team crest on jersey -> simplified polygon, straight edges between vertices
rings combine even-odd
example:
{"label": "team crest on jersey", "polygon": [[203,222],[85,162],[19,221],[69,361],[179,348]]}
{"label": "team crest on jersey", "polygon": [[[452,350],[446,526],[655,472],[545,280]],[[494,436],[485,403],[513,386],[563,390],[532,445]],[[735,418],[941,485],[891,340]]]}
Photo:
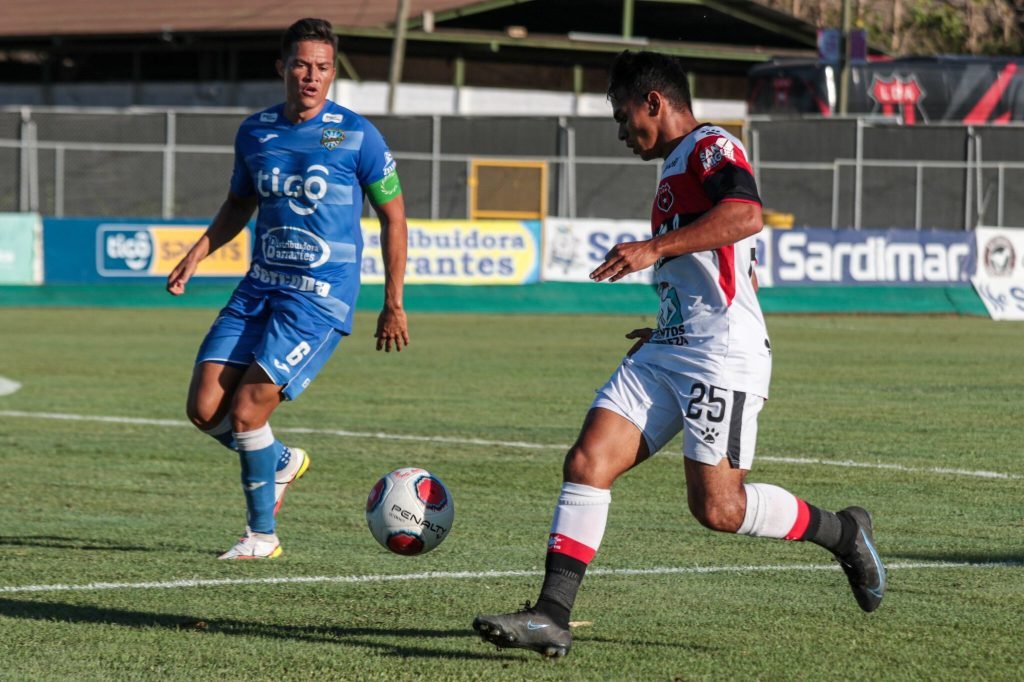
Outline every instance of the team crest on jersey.
{"label": "team crest on jersey", "polygon": [[322,134],[321,141],[321,145],[329,151],[333,151],[340,147],[345,138],[345,134],[343,130],[337,129],[325,129]]}
{"label": "team crest on jersey", "polygon": [[664,212],[668,212],[674,203],[674,197],[672,193],[668,182],[664,182],[660,184],[657,193],[656,200],[656,204],[660,211]]}
{"label": "team crest on jersey", "polygon": [[719,137],[709,146],[699,152],[699,158],[706,173],[718,167],[727,158],[730,162],[735,160],[735,146],[732,141],[724,137]]}
{"label": "team crest on jersey", "polygon": [[659,328],[662,328],[674,325],[682,324],[681,307],[678,296],[674,288],[665,283],[661,283],[659,287],[660,306],[657,320]]}

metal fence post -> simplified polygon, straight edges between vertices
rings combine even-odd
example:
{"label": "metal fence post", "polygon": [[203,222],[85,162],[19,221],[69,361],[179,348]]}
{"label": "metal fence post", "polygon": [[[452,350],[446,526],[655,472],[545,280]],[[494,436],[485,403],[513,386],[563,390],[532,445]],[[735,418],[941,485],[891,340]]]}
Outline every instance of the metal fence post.
{"label": "metal fence post", "polygon": [[566,158],[568,154],[567,150],[568,146],[568,125],[565,116],[558,116],[558,123],[557,155],[560,160],[558,164],[557,191],[556,200],[553,205],[553,214],[563,218],[568,215],[567,200],[567,194],[568,190],[567,183],[568,167],[560,161]]}
{"label": "metal fence post", "polygon": [[64,217],[65,178],[65,150],[64,146],[59,146],[54,151],[54,215],[57,217]]}
{"label": "metal fence post", "polygon": [[754,177],[755,185],[760,193],[762,191],[760,169],[760,132],[756,127],[752,127],[750,132],[751,154],[753,164]]}
{"label": "metal fence post", "polygon": [[832,206],[831,221],[833,230],[839,229],[838,223],[839,219],[840,182],[840,164],[838,160],[834,160],[832,167]]}
{"label": "metal fence post", "polygon": [[565,173],[567,177],[567,185],[568,217],[575,219],[577,216],[577,193],[576,172],[577,168],[576,159],[576,132],[574,127],[571,126],[567,128],[567,156]]}
{"label": "metal fence post", "polygon": [[967,126],[965,170],[964,209],[964,219],[963,228],[965,231],[971,229],[971,219],[970,215],[971,211],[972,195],[972,161],[976,140],[974,126]]}
{"label": "metal fence post", "polygon": [[856,120],[856,155],[855,178],[854,203],[854,229],[860,230],[862,226],[863,175],[864,131],[864,121],[859,116]]}
{"label": "metal fence post", "polygon": [[440,211],[440,194],[441,172],[440,166],[441,144],[441,128],[442,124],[440,115],[434,114],[432,118],[431,127],[431,152],[430,171],[431,175],[430,194],[430,220],[438,220]]}
{"label": "metal fence post", "polygon": [[1002,227],[1004,223],[1005,183],[1005,163],[1001,162],[997,165],[997,226]]}
{"label": "metal fence post", "polygon": [[168,110],[165,115],[165,145],[163,155],[162,215],[165,220],[174,217],[175,173],[176,135],[176,113]]}
{"label": "metal fence post", "polygon": [[39,211],[38,139],[36,123],[32,120],[29,108],[23,106],[21,113],[19,163],[19,211]]}
{"label": "metal fence post", "polygon": [[976,201],[975,199],[976,209],[975,216],[973,221],[972,228],[984,223],[984,215],[988,199],[985,195],[983,172],[983,137],[979,134],[976,139],[975,156],[975,175]]}
{"label": "metal fence post", "polygon": [[915,176],[915,230],[920,230],[922,226],[923,202],[923,165],[919,162],[915,164],[916,173]]}

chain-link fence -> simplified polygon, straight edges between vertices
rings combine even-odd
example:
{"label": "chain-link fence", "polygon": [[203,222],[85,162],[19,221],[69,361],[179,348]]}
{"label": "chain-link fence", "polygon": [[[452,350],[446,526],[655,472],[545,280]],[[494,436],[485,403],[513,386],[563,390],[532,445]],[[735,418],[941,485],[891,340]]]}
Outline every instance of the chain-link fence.
{"label": "chain-link fence", "polygon": [[[756,119],[747,123],[745,137],[765,207],[794,216],[794,225],[823,227],[968,229],[977,225],[1024,225],[1024,196],[1007,190],[1024,178],[1024,132],[1020,126],[898,125],[892,121],[852,119]],[[117,110],[23,107],[0,110],[0,211],[36,211],[49,216],[74,216],[192,218],[211,216],[223,200],[231,173],[234,133],[248,111],[215,109]],[[574,218],[646,219],[661,164],[640,162],[617,139],[614,121],[583,117],[373,116],[398,161],[408,213],[412,218],[463,219],[469,215],[470,167],[474,159],[534,160],[549,164],[548,206],[550,215]]]}

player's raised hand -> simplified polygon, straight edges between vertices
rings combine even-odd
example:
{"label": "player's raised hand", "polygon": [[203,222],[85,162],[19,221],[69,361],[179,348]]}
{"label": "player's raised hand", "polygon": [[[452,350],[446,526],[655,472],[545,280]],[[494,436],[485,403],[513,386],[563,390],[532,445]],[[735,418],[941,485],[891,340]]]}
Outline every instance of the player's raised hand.
{"label": "player's raised hand", "polygon": [[654,329],[648,327],[635,329],[626,334],[624,338],[631,339],[636,339],[636,341],[633,345],[627,352],[627,356],[631,356],[639,350],[651,337],[653,335]]}
{"label": "player's raised hand", "polygon": [[395,351],[400,352],[402,348],[409,345],[408,325],[406,315],[403,309],[386,306],[378,316],[377,327],[375,334],[377,340],[375,349],[390,352],[393,346]]}
{"label": "player's raised hand", "polygon": [[615,282],[630,274],[644,269],[654,264],[658,260],[658,255],[651,240],[618,243],[610,249],[606,255],[603,263],[590,273],[590,278],[598,282],[606,280]]}

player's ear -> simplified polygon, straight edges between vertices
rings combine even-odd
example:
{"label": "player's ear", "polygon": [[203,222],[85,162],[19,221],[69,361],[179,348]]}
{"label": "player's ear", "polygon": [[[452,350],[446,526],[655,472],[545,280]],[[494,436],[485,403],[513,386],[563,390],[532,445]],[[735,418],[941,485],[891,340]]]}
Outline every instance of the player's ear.
{"label": "player's ear", "polygon": [[648,113],[652,117],[657,116],[663,105],[663,99],[658,91],[650,91],[645,98],[645,103],[647,107]]}
{"label": "player's ear", "polygon": [[276,70],[279,76],[283,78],[284,77],[285,65],[281,59],[277,59],[275,63]]}

